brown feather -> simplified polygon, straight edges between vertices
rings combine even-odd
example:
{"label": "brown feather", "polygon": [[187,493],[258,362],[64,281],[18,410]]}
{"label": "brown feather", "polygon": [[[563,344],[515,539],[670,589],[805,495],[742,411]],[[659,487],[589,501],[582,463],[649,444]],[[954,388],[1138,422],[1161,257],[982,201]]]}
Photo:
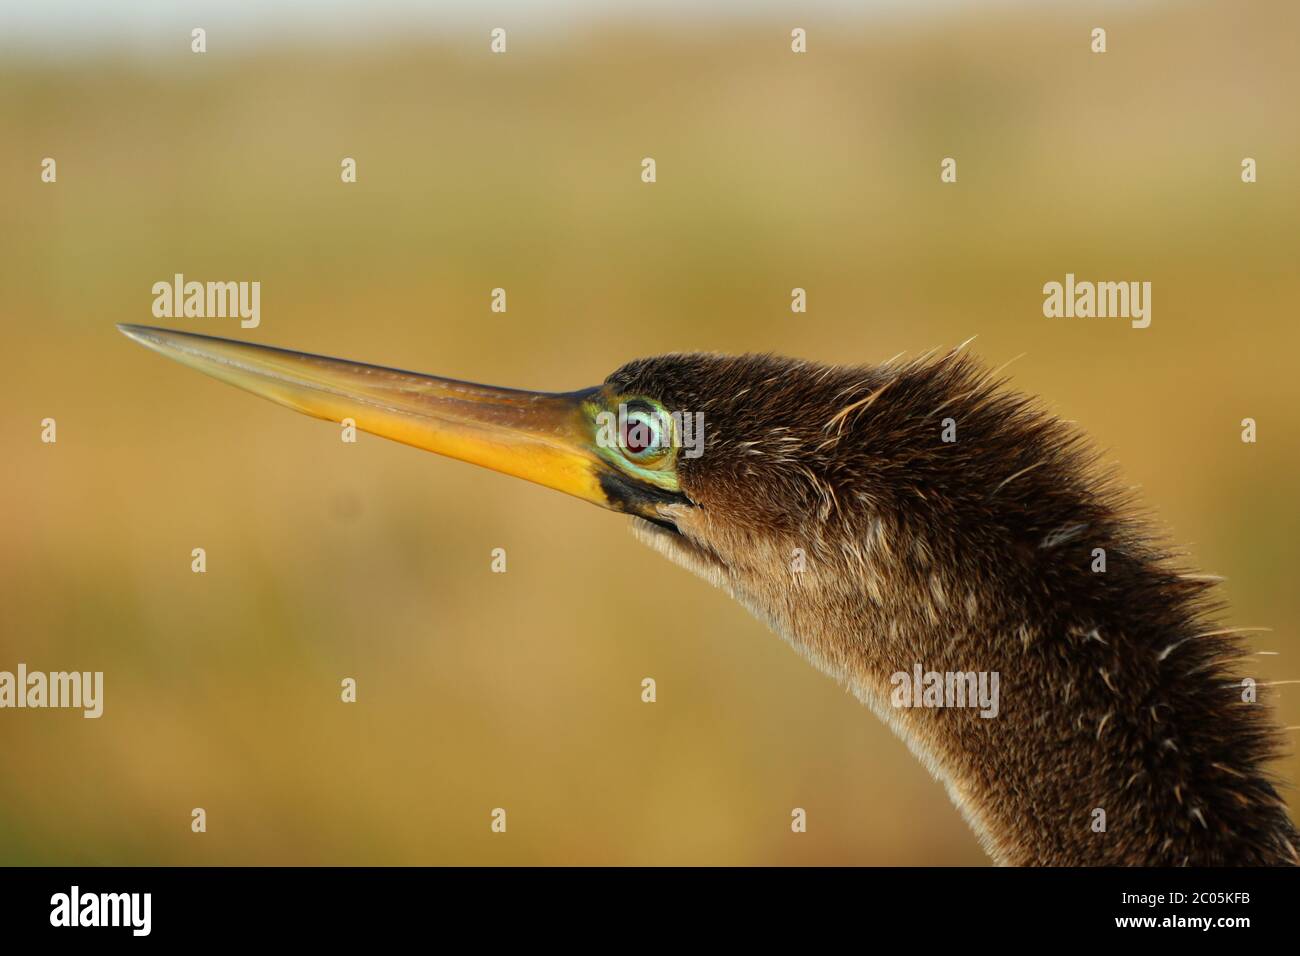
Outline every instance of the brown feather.
{"label": "brown feather", "polygon": [[[704,413],[706,443],[701,457],[678,459],[680,485],[690,504],[663,504],[659,512],[678,532],[639,522],[639,534],[670,557],[722,586],[822,669],[836,676],[895,729],[945,784],[995,860],[1011,864],[1233,865],[1294,864],[1300,842],[1265,765],[1280,750],[1280,732],[1266,703],[1245,703],[1230,664],[1243,654],[1236,631],[1217,627],[1213,580],[1183,569],[1077,431],[1004,384],[963,351],[941,357],[872,368],[842,368],[770,356],[672,355],[632,362],[608,378],[611,394],[657,398],[671,411]],[[916,664],[937,671],[999,671],[1001,713],[989,720],[968,709],[894,709],[889,702],[889,676]],[[791,571],[793,549],[805,550],[807,571]],[[1093,548],[1105,548],[1106,572],[1093,572]],[[941,440],[944,418],[955,420],[956,442]],[[1092,831],[1094,809],[1106,810],[1106,832]]]}

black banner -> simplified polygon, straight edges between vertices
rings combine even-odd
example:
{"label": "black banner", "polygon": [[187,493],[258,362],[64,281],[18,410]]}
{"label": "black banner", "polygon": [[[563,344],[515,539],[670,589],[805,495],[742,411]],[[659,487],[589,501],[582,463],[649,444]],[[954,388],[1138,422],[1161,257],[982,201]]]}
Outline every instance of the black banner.
{"label": "black banner", "polygon": [[100,941],[235,942],[284,938],[300,942],[370,941],[424,934],[431,940],[476,939],[486,942],[520,934],[536,942],[585,939],[669,942],[687,933],[693,941],[736,940],[791,933],[814,939],[848,930],[866,940],[900,932],[924,947],[1003,939],[1046,930],[1056,939],[1129,938],[1147,942],[1200,935],[1227,944],[1284,932],[1295,923],[1296,870],[782,869],[471,869],[43,868],[1,870],[0,912],[8,940],[36,937],[95,945]]}

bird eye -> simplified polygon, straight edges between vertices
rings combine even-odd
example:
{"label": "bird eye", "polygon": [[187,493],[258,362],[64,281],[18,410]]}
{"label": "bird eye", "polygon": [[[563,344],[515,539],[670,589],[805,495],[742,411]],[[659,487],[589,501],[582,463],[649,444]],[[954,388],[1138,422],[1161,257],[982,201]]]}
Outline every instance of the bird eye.
{"label": "bird eye", "polygon": [[650,457],[663,451],[667,446],[665,439],[663,424],[659,416],[652,412],[640,410],[628,410],[621,438],[621,445],[626,454],[636,458]]}
{"label": "bird eye", "polygon": [[679,416],[670,412],[657,399],[641,396],[624,396],[611,395],[599,397],[585,406],[586,412],[591,418],[591,426],[594,440],[592,450],[607,462],[632,479],[670,491],[680,490],[676,468],[678,450],[681,446]]}

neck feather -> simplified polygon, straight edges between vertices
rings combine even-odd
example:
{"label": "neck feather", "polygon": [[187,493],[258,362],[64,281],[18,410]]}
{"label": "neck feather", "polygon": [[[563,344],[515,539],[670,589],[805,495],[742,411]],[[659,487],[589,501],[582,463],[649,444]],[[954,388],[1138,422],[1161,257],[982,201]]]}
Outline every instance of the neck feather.
{"label": "neck feather", "polygon": [[1211,621],[1202,598],[1206,584],[1131,553],[1109,552],[1103,597],[1070,601],[1071,585],[1052,587],[1035,562],[1078,558],[1087,569],[1091,548],[1060,544],[1064,554],[1026,554],[991,585],[989,569],[941,566],[925,558],[927,542],[901,532],[890,545],[900,561],[865,571],[856,597],[839,593],[811,613],[784,614],[772,624],[822,669],[838,677],[897,733],[942,782],[995,862],[1022,865],[1262,865],[1296,863],[1297,836],[1265,766],[1280,744],[1268,705],[1232,669],[1244,656],[1236,635]]}

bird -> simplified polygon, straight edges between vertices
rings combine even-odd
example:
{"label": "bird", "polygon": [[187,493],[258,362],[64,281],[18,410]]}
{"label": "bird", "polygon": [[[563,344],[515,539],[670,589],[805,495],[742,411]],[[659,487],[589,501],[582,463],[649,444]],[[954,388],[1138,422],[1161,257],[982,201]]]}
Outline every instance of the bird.
{"label": "bird", "polygon": [[[1221,625],[1215,578],[1189,569],[1079,427],[1063,421],[963,347],[854,367],[760,354],[675,353],[630,361],[593,388],[544,393],[488,386],[199,334],[120,324],[123,334],[171,359],[292,409],[530,481],[630,516],[637,539],[722,590],[879,716],[940,782],[994,864],[1017,866],[1297,866],[1297,835],[1270,764],[1285,748],[1284,732],[1240,665],[1247,658],[1243,630]],[[996,715],[971,706],[901,706],[903,675],[989,675],[997,679]],[[961,703],[916,688],[917,703]],[[692,445],[680,439],[695,420],[703,424]]]}

